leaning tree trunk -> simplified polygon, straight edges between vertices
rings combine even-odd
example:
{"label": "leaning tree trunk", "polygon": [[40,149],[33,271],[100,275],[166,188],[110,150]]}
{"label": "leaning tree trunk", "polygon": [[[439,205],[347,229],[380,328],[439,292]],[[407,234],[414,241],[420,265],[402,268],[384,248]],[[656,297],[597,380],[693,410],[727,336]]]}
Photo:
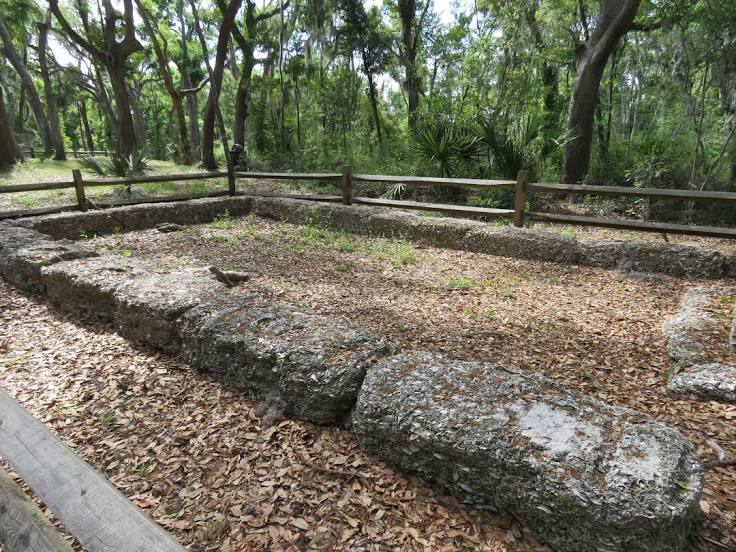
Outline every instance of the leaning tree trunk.
{"label": "leaning tree trunk", "polygon": [[53,142],[50,135],[48,120],[32,77],[26,66],[22,61],[17,51],[14,46],[10,34],[0,18],[0,38],[3,44],[2,50],[20,78],[26,93],[27,101],[37,125],[43,143],[45,155],[50,156],[53,152]]}
{"label": "leaning tree trunk", "polygon": [[0,87],[0,166],[15,164],[16,158],[16,153],[17,149],[12,130],[11,125],[5,105],[2,87]]}
{"label": "leaning tree trunk", "polygon": [[593,136],[595,111],[598,99],[599,86],[606,63],[587,63],[582,66],[578,65],[578,74],[572,92],[567,123],[567,127],[575,132],[575,137],[567,146],[565,150],[562,181],[566,183],[578,183],[584,179],[589,170]]}
{"label": "leaning tree trunk", "polygon": [[580,45],[576,52],[576,65],[577,75],[571,96],[567,125],[568,130],[575,135],[566,146],[561,179],[564,183],[574,184],[583,181],[589,170],[592,145],[594,118],[600,84],[608,60],[621,38],[631,27],[642,0],[599,0],[600,9],[596,28],[584,44]]}
{"label": "leaning tree trunk", "polygon": [[50,24],[50,13],[47,21],[38,24],[39,35],[38,36],[38,49],[37,53],[40,71],[43,83],[48,118],[49,134],[54,152],[53,159],[61,161],[66,160],[65,148],[58,114],[57,104],[49,74],[47,63],[47,52],[48,32]]}
{"label": "leaning tree trunk", "polygon": [[227,54],[229,37],[234,23],[234,19],[241,6],[243,0],[231,0],[222,16],[216,51],[216,59],[210,82],[210,90],[208,96],[202,132],[202,165],[208,169],[216,169],[217,165],[214,156],[214,143],[215,125],[225,61]]}

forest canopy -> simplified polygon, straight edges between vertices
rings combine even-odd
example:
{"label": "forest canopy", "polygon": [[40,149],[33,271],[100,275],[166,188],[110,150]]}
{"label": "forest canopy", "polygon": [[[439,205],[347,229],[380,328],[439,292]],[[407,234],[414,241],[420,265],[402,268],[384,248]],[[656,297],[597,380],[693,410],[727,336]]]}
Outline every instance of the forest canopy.
{"label": "forest canopy", "polygon": [[730,0],[598,0],[444,1],[429,0],[208,0],[0,0],[0,163],[13,164],[30,145],[48,157],[64,160],[68,150],[111,150],[128,157],[165,159],[212,168],[226,164],[225,151],[236,142],[247,149],[243,161],[251,168],[294,170],[334,170],[348,163],[367,173],[513,178],[523,168],[538,180],[655,187],[731,190],[736,188],[736,3]]}

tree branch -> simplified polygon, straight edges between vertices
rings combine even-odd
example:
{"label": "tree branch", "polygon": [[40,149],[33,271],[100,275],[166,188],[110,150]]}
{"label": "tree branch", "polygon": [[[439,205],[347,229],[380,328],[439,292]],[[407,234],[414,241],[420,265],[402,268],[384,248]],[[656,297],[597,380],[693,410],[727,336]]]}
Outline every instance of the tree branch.
{"label": "tree branch", "polygon": [[286,10],[289,6],[291,0],[286,0],[281,8],[275,8],[268,12],[262,13],[255,17],[255,22],[258,23],[266,20],[278,14],[282,10],[280,9]]}
{"label": "tree branch", "polygon": [[76,32],[65,18],[60,9],[58,4],[58,0],[48,0],[49,7],[67,36],[72,39],[75,43],[88,52],[92,56],[97,58],[103,62],[107,61],[107,56],[105,52],[97,48]]}

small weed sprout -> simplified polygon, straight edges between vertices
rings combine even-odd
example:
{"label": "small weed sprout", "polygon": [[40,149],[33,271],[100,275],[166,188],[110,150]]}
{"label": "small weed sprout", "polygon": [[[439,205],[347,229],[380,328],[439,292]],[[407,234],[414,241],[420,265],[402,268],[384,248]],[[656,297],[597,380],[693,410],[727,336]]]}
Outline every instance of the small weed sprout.
{"label": "small weed sprout", "polygon": [[132,257],[133,255],[133,251],[131,250],[123,250],[121,253],[122,256],[128,258]]}
{"label": "small weed sprout", "polygon": [[513,285],[509,283],[504,290],[501,291],[501,296],[505,297],[506,298],[513,298],[515,295],[515,291]]}
{"label": "small weed sprout", "polygon": [[148,464],[144,463],[142,463],[136,467],[135,472],[136,475],[143,478],[147,476],[149,472],[149,468]]}
{"label": "small weed sprout", "polygon": [[234,228],[235,222],[227,209],[222,214],[215,216],[211,224],[210,224],[212,228],[220,230],[226,230]]}
{"label": "small weed sprout", "polygon": [[107,411],[102,415],[101,419],[106,425],[110,425],[114,423],[116,419],[115,413],[112,411]]}
{"label": "small weed sprout", "polygon": [[570,226],[566,226],[560,230],[559,233],[564,237],[575,240],[577,238],[577,234],[575,230],[575,229]]}
{"label": "small weed sprout", "polygon": [[491,307],[487,309],[482,313],[482,315],[483,319],[488,320],[492,319],[496,314],[496,309],[492,307]]}
{"label": "small weed sprout", "polygon": [[474,284],[474,280],[470,279],[463,276],[459,276],[459,277],[451,279],[444,285],[445,289],[450,290],[465,290],[470,289]]}
{"label": "small weed sprout", "polygon": [[379,239],[370,246],[369,252],[374,258],[381,259],[390,259],[395,268],[400,268],[405,265],[413,263],[417,261],[417,256],[414,248],[412,244],[406,240],[398,238],[389,240],[385,239]]}
{"label": "small weed sprout", "polygon": [[342,252],[351,252],[355,251],[356,247],[351,241],[346,232],[340,232],[337,237],[337,248]]}
{"label": "small weed sprout", "polygon": [[472,320],[476,320],[478,316],[478,314],[475,310],[471,309],[467,308],[469,309],[464,309],[463,313],[468,319]]}

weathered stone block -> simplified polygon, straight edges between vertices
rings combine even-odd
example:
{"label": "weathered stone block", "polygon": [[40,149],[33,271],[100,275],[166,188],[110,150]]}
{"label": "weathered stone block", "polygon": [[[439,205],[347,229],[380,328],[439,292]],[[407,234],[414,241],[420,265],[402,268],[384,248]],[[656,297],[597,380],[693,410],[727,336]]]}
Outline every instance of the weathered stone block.
{"label": "weathered stone block", "polygon": [[227,384],[248,390],[260,398],[276,395],[286,403],[288,415],[322,424],[340,423],[352,407],[368,367],[388,351],[384,341],[367,332],[357,329],[342,319],[305,312],[294,306],[247,292],[217,304],[213,303],[193,308],[183,315],[181,328],[184,356],[189,363]]}
{"label": "weathered stone block", "polygon": [[668,274],[675,276],[691,278],[720,278],[726,276],[729,270],[729,259],[719,251],[692,245],[673,245],[641,241],[600,240],[581,243],[581,264],[628,271],[649,272]]}
{"label": "weathered stone block", "polygon": [[152,273],[148,264],[137,259],[111,255],[62,263],[42,269],[42,277],[49,298],[56,306],[68,312],[90,315],[105,321],[112,321],[118,308],[116,292],[127,283],[136,278],[142,278]]}
{"label": "weathered stone block", "polygon": [[113,293],[117,306],[115,315],[120,332],[124,336],[152,347],[170,353],[179,353],[181,348],[178,330],[178,319],[186,312],[196,306],[218,300],[228,292],[226,286],[218,281],[207,267],[198,269],[186,269],[169,272],[153,271],[144,276],[135,277],[117,286]]}
{"label": "weathered stone block", "polygon": [[706,309],[710,301],[709,291],[705,288],[697,287],[688,290],[681,299],[679,312],[665,319],[662,328],[666,339],[668,355],[676,362],[684,366],[689,366],[706,361],[708,354],[702,337],[703,333],[714,327],[716,321]]}
{"label": "weathered stone block", "polygon": [[93,257],[98,254],[81,246],[65,240],[56,241],[48,236],[32,230],[5,223],[0,223],[0,273],[6,280],[27,291],[41,293],[45,290],[41,275],[41,268],[65,261]]}
{"label": "weathered stone block", "polygon": [[71,212],[30,218],[17,222],[22,225],[48,234],[56,238],[79,239],[82,234],[89,236],[108,234],[117,231],[130,231],[152,228],[162,223],[187,224],[207,223],[226,212],[235,217],[247,214],[251,211],[253,199],[249,197],[228,197],[226,198],[208,198],[177,202],[154,203],[82,212]]}
{"label": "weathered stone block", "polygon": [[736,367],[717,363],[708,363],[710,364],[697,365],[690,368],[685,372],[681,372],[673,377],[668,385],[668,392],[678,394],[705,400],[712,400],[732,403],[736,403]]}
{"label": "weathered stone block", "polygon": [[486,254],[525,259],[575,264],[579,262],[580,253],[579,244],[573,239],[552,233],[512,227],[497,227],[485,224],[479,228],[469,233],[463,245],[467,250]]}
{"label": "weathered stone block", "polygon": [[701,468],[692,448],[677,431],[633,410],[609,406],[536,374],[525,375],[494,364],[451,361],[430,353],[410,353],[384,359],[368,371],[354,412],[353,427],[362,448],[406,470],[440,484],[447,491],[476,506],[512,514],[555,549],[567,551],[675,552],[685,549],[688,535],[699,514],[699,497],[703,483]]}

